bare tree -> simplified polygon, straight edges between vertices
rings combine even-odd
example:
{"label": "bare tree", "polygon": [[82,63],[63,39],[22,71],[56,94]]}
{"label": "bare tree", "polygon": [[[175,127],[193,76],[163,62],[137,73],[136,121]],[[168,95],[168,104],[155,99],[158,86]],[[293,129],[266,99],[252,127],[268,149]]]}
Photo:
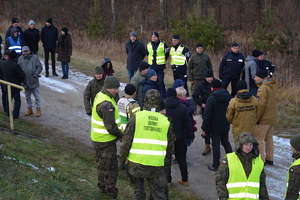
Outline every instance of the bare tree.
{"label": "bare tree", "polygon": [[113,30],[116,26],[116,20],[115,5],[115,0],[111,0],[112,13],[113,17],[112,26]]}

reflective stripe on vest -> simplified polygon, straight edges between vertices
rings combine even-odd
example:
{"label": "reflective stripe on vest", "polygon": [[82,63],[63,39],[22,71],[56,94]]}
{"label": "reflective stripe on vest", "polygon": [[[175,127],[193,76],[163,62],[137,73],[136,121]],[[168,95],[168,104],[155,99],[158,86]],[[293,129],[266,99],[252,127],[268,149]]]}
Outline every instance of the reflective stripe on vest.
{"label": "reflective stripe on vest", "polygon": [[[166,63],[165,55],[164,44],[163,42],[160,42],[157,48],[156,53],[156,64],[161,65]],[[149,54],[148,57],[148,64],[151,65],[153,64],[153,56],[154,52],[153,51],[152,44],[150,41],[147,45],[147,49]]]}
{"label": "reflective stripe on vest", "polygon": [[228,191],[229,197],[229,199],[241,199],[241,198],[249,200],[252,199],[259,199],[260,180],[260,176],[264,166],[264,164],[260,156],[254,159],[252,159],[252,170],[248,178],[247,178],[242,164],[236,153],[230,153],[228,154],[227,154],[229,173],[228,183],[226,185]]}
{"label": "reflective stripe on vest", "polygon": [[[287,173],[287,180],[286,178],[287,182],[287,190],[288,188],[288,184],[289,180],[290,176],[289,178],[289,172],[292,167],[296,165],[300,165],[300,159],[298,158],[290,167]],[[297,199],[300,200],[300,192],[299,190],[299,195]],[[286,194],[285,192],[285,196],[286,198]]]}
{"label": "reflective stripe on vest", "polygon": [[118,108],[114,99],[105,94],[101,92],[99,92],[96,96],[93,103],[92,113],[91,126],[91,136],[92,141],[99,142],[107,142],[115,140],[117,137],[109,133],[106,129],[103,122],[103,119],[99,117],[98,113],[97,115],[96,107],[97,105],[104,101],[108,101],[112,103],[115,109],[115,122],[119,128],[121,128],[121,124]]}
{"label": "reflective stripe on vest", "polygon": [[182,54],[182,53],[184,49],[185,48],[179,45],[176,51],[174,47],[171,47],[170,53],[171,57],[171,65],[185,65],[186,59],[185,55]]}
{"label": "reflective stripe on vest", "polygon": [[[128,107],[130,103],[138,102],[136,100],[132,98],[128,98],[122,97],[123,98],[119,99],[118,103],[117,103],[119,111],[121,121],[122,125],[121,126],[121,130],[124,131],[128,122],[128,120],[130,117],[129,113],[128,112]],[[133,114],[141,109],[139,108],[141,107],[137,107],[131,110],[131,111]]]}
{"label": "reflective stripe on vest", "polygon": [[170,124],[167,118],[163,115],[157,112],[153,112],[144,110],[136,113],[136,118],[135,131],[133,140],[129,154],[128,159],[130,161],[136,163],[149,166],[164,166],[164,160],[166,155],[166,151],[168,143],[168,131]]}
{"label": "reflective stripe on vest", "polygon": [[10,47],[7,49],[11,52],[13,50],[15,50],[17,54],[21,54],[22,53],[21,51],[21,47],[20,36],[17,37],[17,42],[14,41],[11,36],[9,37],[8,38],[10,43]]}

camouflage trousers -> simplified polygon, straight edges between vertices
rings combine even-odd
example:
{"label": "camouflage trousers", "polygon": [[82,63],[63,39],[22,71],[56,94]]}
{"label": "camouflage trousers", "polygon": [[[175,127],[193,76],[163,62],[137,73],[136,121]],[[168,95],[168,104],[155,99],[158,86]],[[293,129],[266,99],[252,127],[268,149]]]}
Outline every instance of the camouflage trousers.
{"label": "camouflage trousers", "polygon": [[95,147],[97,160],[96,159],[97,164],[98,178],[98,183],[97,185],[100,190],[101,193],[106,194],[112,198],[117,198],[118,190],[115,186],[116,186],[116,182],[118,177],[118,164],[116,152],[117,152],[116,148],[116,144],[102,148],[96,148]]}

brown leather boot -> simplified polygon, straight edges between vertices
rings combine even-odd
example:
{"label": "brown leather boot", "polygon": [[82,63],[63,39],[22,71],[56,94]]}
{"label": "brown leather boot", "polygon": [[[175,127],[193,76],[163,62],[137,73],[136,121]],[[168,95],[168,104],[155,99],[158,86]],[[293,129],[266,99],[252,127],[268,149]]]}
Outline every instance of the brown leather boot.
{"label": "brown leather boot", "polygon": [[205,149],[202,154],[202,155],[206,155],[210,153],[211,151],[211,149],[210,144],[205,144]]}
{"label": "brown leather boot", "polygon": [[33,114],[32,108],[30,107],[28,107],[28,109],[26,113],[25,112],[25,116],[28,116]]}
{"label": "brown leather boot", "polygon": [[181,180],[183,179],[179,179],[178,182],[180,184],[186,187],[189,185],[188,182],[185,182]]}
{"label": "brown leather boot", "polygon": [[36,108],[36,117],[40,117],[41,115],[41,108]]}

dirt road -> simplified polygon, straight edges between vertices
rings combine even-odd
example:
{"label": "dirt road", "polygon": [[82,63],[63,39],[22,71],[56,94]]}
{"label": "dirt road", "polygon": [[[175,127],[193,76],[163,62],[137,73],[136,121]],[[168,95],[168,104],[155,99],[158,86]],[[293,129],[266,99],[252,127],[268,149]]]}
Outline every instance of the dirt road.
{"label": "dirt road", "polygon": [[[40,80],[40,92],[42,100],[42,116],[38,118],[34,115],[26,117],[24,115],[27,109],[24,94],[22,94],[22,104],[20,117],[33,122],[49,126],[58,132],[64,133],[67,137],[75,139],[92,148],[89,136],[90,124],[90,117],[85,112],[83,104],[83,91],[88,82],[92,77],[87,76],[71,68],[68,80],[61,79],[61,69],[58,65],[57,70],[60,76],[56,77],[51,76],[51,72],[49,78],[45,78],[43,70]],[[200,131],[198,131],[194,143],[188,149],[188,153],[187,157],[189,162],[192,162],[192,166],[188,168],[189,174],[189,187],[183,187],[176,182],[180,175],[177,163],[172,166],[172,174],[173,178],[172,185],[188,192],[192,192],[196,194],[204,200],[214,200],[218,198],[216,194],[214,172],[208,170],[207,165],[212,163],[212,155],[202,156],[202,152],[204,148],[204,141],[200,136]],[[281,138],[274,135],[275,145],[275,166],[266,166],[267,182],[270,197],[272,200],[279,199],[283,199],[285,188],[286,171],[292,162],[289,146],[289,139]],[[196,117],[198,130],[200,130],[202,120],[199,114]],[[222,156],[226,155],[222,148]],[[121,89],[124,90],[124,83]],[[230,141],[233,145],[233,140]]]}

